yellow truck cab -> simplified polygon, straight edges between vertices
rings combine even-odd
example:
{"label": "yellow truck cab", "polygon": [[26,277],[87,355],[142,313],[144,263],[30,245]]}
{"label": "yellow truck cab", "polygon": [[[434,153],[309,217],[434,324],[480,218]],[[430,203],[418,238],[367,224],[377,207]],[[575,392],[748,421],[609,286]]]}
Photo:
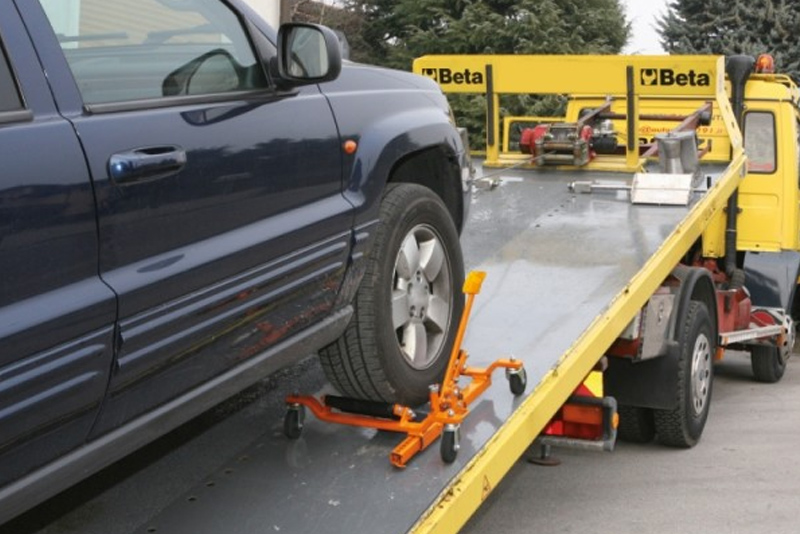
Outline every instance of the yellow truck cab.
{"label": "yellow truck cab", "polygon": [[798,179],[800,147],[800,114],[797,107],[800,102],[800,91],[788,76],[777,74],[756,74],[751,77],[746,86],[743,128],[746,152],[748,157],[747,174],[740,187],[740,206],[742,210],[739,220],[740,230],[737,246],[738,250],[775,252],[800,249],[800,238],[798,214],[800,207],[800,183]]}

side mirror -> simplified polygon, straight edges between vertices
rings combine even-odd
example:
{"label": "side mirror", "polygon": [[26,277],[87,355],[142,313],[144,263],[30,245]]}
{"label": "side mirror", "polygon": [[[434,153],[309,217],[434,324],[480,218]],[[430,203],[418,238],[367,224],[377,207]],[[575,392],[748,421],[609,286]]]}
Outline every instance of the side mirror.
{"label": "side mirror", "polygon": [[342,61],[339,40],[335,33],[325,26],[303,23],[287,23],[280,27],[278,35],[278,48],[277,65],[279,78],[293,85],[303,85],[323,82],[335,79],[340,74]]}

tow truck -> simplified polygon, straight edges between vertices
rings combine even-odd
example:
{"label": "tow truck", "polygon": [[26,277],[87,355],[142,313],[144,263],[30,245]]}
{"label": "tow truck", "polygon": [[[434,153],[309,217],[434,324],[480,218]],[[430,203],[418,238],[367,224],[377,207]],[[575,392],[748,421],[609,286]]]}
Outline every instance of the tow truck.
{"label": "tow truck", "polygon": [[[435,78],[446,93],[483,93],[487,100],[487,146],[464,239],[466,267],[487,273],[462,344],[478,365],[506,355],[524,363],[528,391],[515,398],[501,382],[490,386],[461,425],[457,457],[444,459],[428,450],[419,453],[400,470],[388,458],[398,440],[395,434],[335,425],[307,417],[299,439],[286,439],[277,420],[271,433],[238,456],[241,461],[223,468],[150,519],[140,532],[289,532],[456,533],[533,443],[613,450],[615,437],[690,448],[700,441],[712,397],[714,363],[729,349],[750,350],[755,379],[777,383],[785,368],[795,333],[791,313],[800,265],[798,149],[800,91],[788,77],[770,72],[769,59],[705,56],[428,56],[416,59],[413,71]],[[501,94],[561,94],[568,101],[563,117],[502,117]]]}

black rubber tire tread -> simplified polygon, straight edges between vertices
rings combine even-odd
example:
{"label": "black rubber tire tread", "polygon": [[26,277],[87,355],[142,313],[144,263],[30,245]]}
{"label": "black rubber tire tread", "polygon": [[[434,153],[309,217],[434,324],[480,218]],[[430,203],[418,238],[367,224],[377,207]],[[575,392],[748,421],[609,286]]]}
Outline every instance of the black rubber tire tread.
{"label": "black rubber tire tread", "polygon": [[656,433],[653,413],[653,409],[640,407],[624,405],[618,405],[619,425],[617,429],[617,435],[620,440],[631,443],[650,443],[654,438]]}
{"label": "black rubber tire tread", "polygon": [[453,463],[457,457],[458,451],[456,447],[456,432],[446,430],[441,433],[440,454],[442,461],[448,464]]}
{"label": "black rubber tire tread", "polygon": [[303,426],[301,421],[302,415],[299,409],[292,409],[287,410],[284,419],[284,433],[287,438],[292,439],[298,439],[301,435]]}
{"label": "black rubber tire tread", "polygon": [[508,378],[510,391],[514,396],[518,396],[522,395],[525,391],[527,386],[527,376],[526,372],[523,367],[519,372],[509,374]]}
{"label": "black rubber tire tread", "polygon": [[757,381],[765,383],[777,383],[784,375],[787,363],[780,356],[779,350],[777,346],[755,345],[751,348],[751,366],[754,377]]}
{"label": "black rubber tire tread", "polygon": [[713,337],[710,316],[706,305],[698,301],[691,301],[686,315],[681,324],[682,331],[679,339],[678,372],[674,378],[676,394],[678,401],[676,408],[670,410],[654,409],[653,413],[657,439],[663,445],[680,448],[689,448],[694,446],[700,439],[707,419],[711,403],[713,384],[713,365],[711,371],[708,395],[703,411],[698,415],[694,414],[691,391],[691,376],[692,360],[695,342],[701,332],[705,334],[710,344],[709,348],[712,359],[717,345]]}
{"label": "black rubber tire tread", "polygon": [[[429,189],[420,185],[400,183],[387,185],[381,204],[379,220],[374,242],[366,262],[366,269],[354,302],[354,317],[341,337],[320,351],[320,360],[324,371],[329,380],[343,395],[354,398],[416,406],[428,401],[430,384],[440,383],[447,365],[464,304],[462,289],[464,281],[464,268],[458,233],[446,207],[439,197]],[[386,278],[392,276],[396,254],[407,232],[420,223],[428,224],[435,230],[447,253],[450,264],[453,296],[450,323],[446,339],[435,362],[426,370],[413,370],[405,361],[399,349],[391,323],[391,314],[388,294],[391,284]]]}

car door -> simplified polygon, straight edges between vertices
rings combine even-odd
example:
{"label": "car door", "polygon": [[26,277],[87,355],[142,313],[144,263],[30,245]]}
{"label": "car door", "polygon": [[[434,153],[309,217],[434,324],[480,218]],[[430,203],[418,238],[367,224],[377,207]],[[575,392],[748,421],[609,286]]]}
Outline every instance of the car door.
{"label": "car door", "polygon": [[57,113],[41,67],[13,4],[0,2],[0,230],[0,488],[84,443],[97,414],[106,389],[113,351],[113,328],[116,315],[115,295],[98,277],[98,245],[93,192],[82,150],[72,126]]}
{"label": "car door", "polygon": [[77,131],[88,160],[98,201],[100,274],[119,296],[119,347],[107,402],[94,433],[101,434],[290,337],[329,313],[344,272],[350,241],[350,206],[342,196],[341,159],[337,130],[327,101],[316,86],[280,91],[270,80],[264,65],[276,51],[263,35],[253,35],[251,26],[222,0],[72,0],[73,9],[65,11],[61,2],[45,0],[18,4],[32,24],[46,19],[53,27],[51,38],[36,41],[51,78],[61,77],[57,101]]}

